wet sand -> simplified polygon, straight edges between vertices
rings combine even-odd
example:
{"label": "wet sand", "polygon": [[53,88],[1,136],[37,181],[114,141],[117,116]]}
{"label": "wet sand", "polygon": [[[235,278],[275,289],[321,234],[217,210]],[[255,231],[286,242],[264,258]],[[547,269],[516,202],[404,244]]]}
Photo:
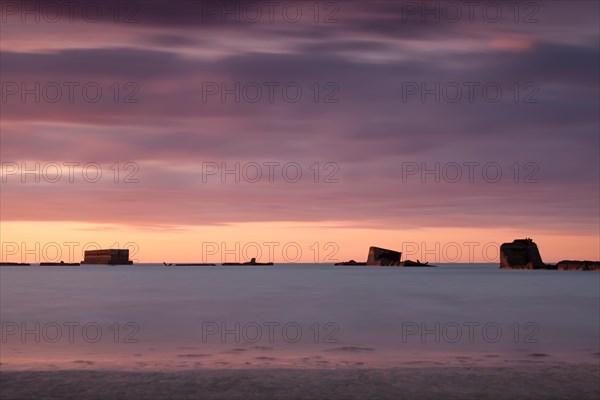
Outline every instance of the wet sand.
{"label": "wet sand", "polygon": [[125,399],[129,400],[166,399],[350,399],[475,399],[479,400],[488,399],[600,399],[600,365],[596,364],[560,364],[495,367],[434,367],[374,369],[370,368],[341,369],[191,369],[176,371],[64,370],[46,371],[0,371],[1,399]]}

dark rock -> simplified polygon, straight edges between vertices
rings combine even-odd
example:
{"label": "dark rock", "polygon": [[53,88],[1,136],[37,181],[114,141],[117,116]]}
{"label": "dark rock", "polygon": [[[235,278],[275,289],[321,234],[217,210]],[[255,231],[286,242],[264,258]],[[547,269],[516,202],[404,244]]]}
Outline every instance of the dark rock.
{"label": "dark rock", "polygon": [[557,270],[571,270],[594,271],[600,271],[600,261],[592,261],[584,260],[586,261],[570,260],[562,260],[557,265]]}
{"label": "dark rock", "polygon": [[357,265],[362,266],[366,265],[366,262],[357,262],[354,260],[349,260],[351,261],[344,262],[340,262],[333,264],[337,266],[340,265]]}
{"label": "dark rock", "polygon": [[402,262],[401,261],[400,265],[406,267],[436,267],[433,265],[429,265],[429,263],[428,262],[422,263],[418,260],[416,261],[406,260]]}

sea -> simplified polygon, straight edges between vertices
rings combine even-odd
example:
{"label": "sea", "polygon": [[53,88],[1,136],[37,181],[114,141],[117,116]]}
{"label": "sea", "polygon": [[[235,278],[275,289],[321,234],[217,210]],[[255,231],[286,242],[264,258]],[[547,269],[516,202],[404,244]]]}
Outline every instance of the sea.
{"label": "sea", "polygon": [[551,363],[587,363],[597,365],[600,359],[600,273],[584,271],[500,270],[497,264],[441,264],[436,267],[397,268],[393,267],[336,266],[329,264],[277,264],[273,266],[170,266],[159,264],[136,264],[132,266],[0,266],[0,319],[2,330],[0,358],[1,370],[114,368],[131,369],[242,368],[376,368],[437,365],[495,365]]}

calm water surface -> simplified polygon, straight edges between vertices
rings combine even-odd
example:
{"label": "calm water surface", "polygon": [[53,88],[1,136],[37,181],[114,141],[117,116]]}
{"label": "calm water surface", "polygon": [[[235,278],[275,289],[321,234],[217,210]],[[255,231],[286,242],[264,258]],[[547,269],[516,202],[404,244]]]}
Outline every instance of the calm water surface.
{"label": "calm water surface", "polygon": [[224,367],[265,366],[326,367],[480,363],[535,363],[551,361],[598,363],[600,328],[600,274],[595,272],[499,270],[496,264],[452,264],[431,268],[384,268],[306,264],[263,266],[199,267],[166,267],[154,264],[138,264],[134,266],[26,267],[0,267],[0,307],[2,327],[1,360],[3,369],[31,368],[124,366],[134,368],[181,368],[199,366]]}

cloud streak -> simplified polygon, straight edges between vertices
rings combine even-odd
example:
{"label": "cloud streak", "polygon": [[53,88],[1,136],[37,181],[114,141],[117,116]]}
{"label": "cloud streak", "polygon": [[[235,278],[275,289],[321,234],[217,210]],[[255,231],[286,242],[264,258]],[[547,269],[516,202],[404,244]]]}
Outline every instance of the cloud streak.
{"label": "cloud streak", "polygon": [[[296,24],[281,18],[272,22],[221,21],[218,13],[202,18],[208,7],[221,7],[220,2],[140,2],[136,23],[88,23],[79,16],[73,23],[22,23],[17,16],[8,14],[2,37],[2,89],[1,156],[5,172],[12,165],[57,162],[99,163],[105,167],[132,162],[139,167],[139,183],[129,185],[113,182],[58,184],[21,182],[18,174],[4,176],[1,196],[2,221],[71,221],[144,225],[208,225],[269,221],[337,221],[354,226],[465,227],[517,226],[595,234],[598,212],[598,72],[597,29],[588,29],[599,6],[592,2],[539,3],[538,23],[515,23],[510,13],[494,24],[477,17],[473,22],[423,21],[408,7],[388,2],[362,5],[358,2],[337,3],[338,10],[321,8],[317,23],[307,3],[301,3],[304,17]],[[305,178],[299,182],[202,182],[202,162],[227,165],[272,162],[302,164]],[[471,162],[499,164],[503,177],[495,184],[483,177],[453,183],[443,179],[443,167]],[[314,162],[323,167],[328,161],[336,164],[338,183],[312,183]],[[442,179],[437,183],[435,172],[422,179],[419,172],[404,183],[407,164],[436,168]],[[90,34],[88,45],[64,37],[83,26]],[[531,165],[535,165],[537,183],[523,183]],[[92,102],[90,93],[100,86],[102,98]],[[323,23],[325,16],[335,14],[338,23]],[[63,90],[58,101],[54,101],[56,85]],[[73,100],[69,100],[68,85],[74,85]],[[256,2],[240,2],[242,9]]]}

